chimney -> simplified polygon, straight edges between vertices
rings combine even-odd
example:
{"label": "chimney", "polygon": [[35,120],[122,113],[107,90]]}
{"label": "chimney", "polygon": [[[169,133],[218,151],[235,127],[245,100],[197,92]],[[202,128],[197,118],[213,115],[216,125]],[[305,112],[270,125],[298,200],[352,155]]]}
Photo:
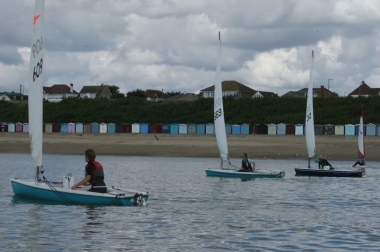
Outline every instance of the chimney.
{"label": "chimney", "polygon": [[73,84],[71,82],[70,87],[70,93],[73,93]]}

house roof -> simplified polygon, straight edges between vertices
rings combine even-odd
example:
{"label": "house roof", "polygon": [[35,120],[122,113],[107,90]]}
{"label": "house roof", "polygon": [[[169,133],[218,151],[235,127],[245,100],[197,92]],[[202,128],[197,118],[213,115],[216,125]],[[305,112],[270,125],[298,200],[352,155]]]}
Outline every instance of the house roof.
{"label": "house roof", "polygon": [[108,87],[106,86],[83,86],[80,92],[81,93],[93,93],[100,94]]}
{"label": "house roof", "polygon": [[146,96],[152,98],[160,98],[165,97],[163,98],[167,98],[170,96],[167,94],[163,94],[162,91],[158,90],[148,90],[150,89],[146,90]]}
{"label": "house roof", "polygon": [[[222,84],[222,90],[225,91],[231,91],[248,92],[253,93],[257,91],[236,81],[230,80],[228,81],[223,81]],[[213,85],[201,90],[202,91],[214,91],[214,85]]]}
{"label": "house roof", "polygon": [[372,88],[367,85],[363,80],[360,85],[360,86],[350,93],[347,95],[379,95],[380,88]]}
{"label": "house roof", "polygon": [[283,95],[281,96],[284,97],[296,97],[297,96],[297,92],[295,91],[289,91]]}
{"label": "house roof", "polygon": [[[50,94],[67,94],[71,93],[71,88],[65,84],[54,84],[54,85],[50,87],[45,87],[44,85],[43,90],[44,92]],[[78,94],[78,92],[74,90],[73,89],[73,94]]]}

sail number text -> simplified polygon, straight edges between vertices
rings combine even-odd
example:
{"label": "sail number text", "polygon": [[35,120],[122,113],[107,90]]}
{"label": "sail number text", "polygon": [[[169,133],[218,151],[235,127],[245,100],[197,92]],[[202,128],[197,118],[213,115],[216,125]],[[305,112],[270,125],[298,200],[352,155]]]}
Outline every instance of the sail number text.
{"label": "sail number text", "polygon": [[42,35],[40,39],[36,39],[38,40],[33,44],[31,49],[33,54],[34,59],[36,56],[37,55],[38,55],[41,50],[42,52],[43,46],[43,40]]}
{"label": "sail number text", "polygon": [[40,63],[39,61],[35,67],[34,66],[33,73],[33,83],[38,77],[39,79],[40,74],[42,73],[43,67],[43,60],[41,57]]}
{"label": "sail number text", "polygon": [[[31,49],[32,50],[33,58],[37,58],[36,57],[43,49],[43,39],[41,35],[41,38],[36,40],[35,44],[34,42]],[[40,76],[43,70],[43,59],[41,58],[39,62],[34,66],[33,73],[33,82]]]}
{"label": "sail number text", "polygon": [[311,118],[312,116],[310,111],[309,115],[308,113],[306,117],[308,119],[305,121],[309,121]]}
{"label": "sail number text", "polygon": [[220,117],[221,115],[222,117],[222,111],[220,107],[219,109],[215,111],[214,116],[214,120],[218,120],[216,119]]}

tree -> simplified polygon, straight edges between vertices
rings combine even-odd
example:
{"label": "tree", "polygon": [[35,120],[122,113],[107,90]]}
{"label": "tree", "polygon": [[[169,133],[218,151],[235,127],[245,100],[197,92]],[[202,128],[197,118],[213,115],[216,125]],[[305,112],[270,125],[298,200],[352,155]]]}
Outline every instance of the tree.
{"label": "tree", "polygon": [[107,86],[111,93],[113,99],[123,98],[125,97],[123,93],[120,93],[120,87],[115,85],[111,85],[103,84],[102,82],[101,86]]}

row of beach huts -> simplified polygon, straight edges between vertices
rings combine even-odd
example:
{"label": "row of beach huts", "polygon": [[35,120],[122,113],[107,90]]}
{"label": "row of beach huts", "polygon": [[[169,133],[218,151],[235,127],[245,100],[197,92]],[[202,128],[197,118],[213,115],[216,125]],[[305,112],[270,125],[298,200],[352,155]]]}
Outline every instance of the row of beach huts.
{"label": "row of beach huts", "polygon": [[[125,123],[116,124],[112,123],[97,123],[47,123],[43,124],[43,132],[50,133],[105,133],[103,134],[122,133],[147,134],[152,133],[181,134],[214,134],[214,124],[179,124],[175,123],[169,124],[161,124],[135,123],[131,124]],[[236,125],[226,124],[226,133],[236,135],[253,134],[276,135],[304,135],[305,131],[305,125],[301,124],[287,124],[281,123],[279,124],[246,124]],[[344,125],[315,125],[315,135],[342,135],[351,136],[358,135],[359,129],[359,125],[354,125],[350,124]],[[2,132],[29,132],[28,128],[28,123],[10,123],[2,122],[0,125]],[[364,134],[368,136],[380,136],[380,125],[371,123],[364,126]]]}

